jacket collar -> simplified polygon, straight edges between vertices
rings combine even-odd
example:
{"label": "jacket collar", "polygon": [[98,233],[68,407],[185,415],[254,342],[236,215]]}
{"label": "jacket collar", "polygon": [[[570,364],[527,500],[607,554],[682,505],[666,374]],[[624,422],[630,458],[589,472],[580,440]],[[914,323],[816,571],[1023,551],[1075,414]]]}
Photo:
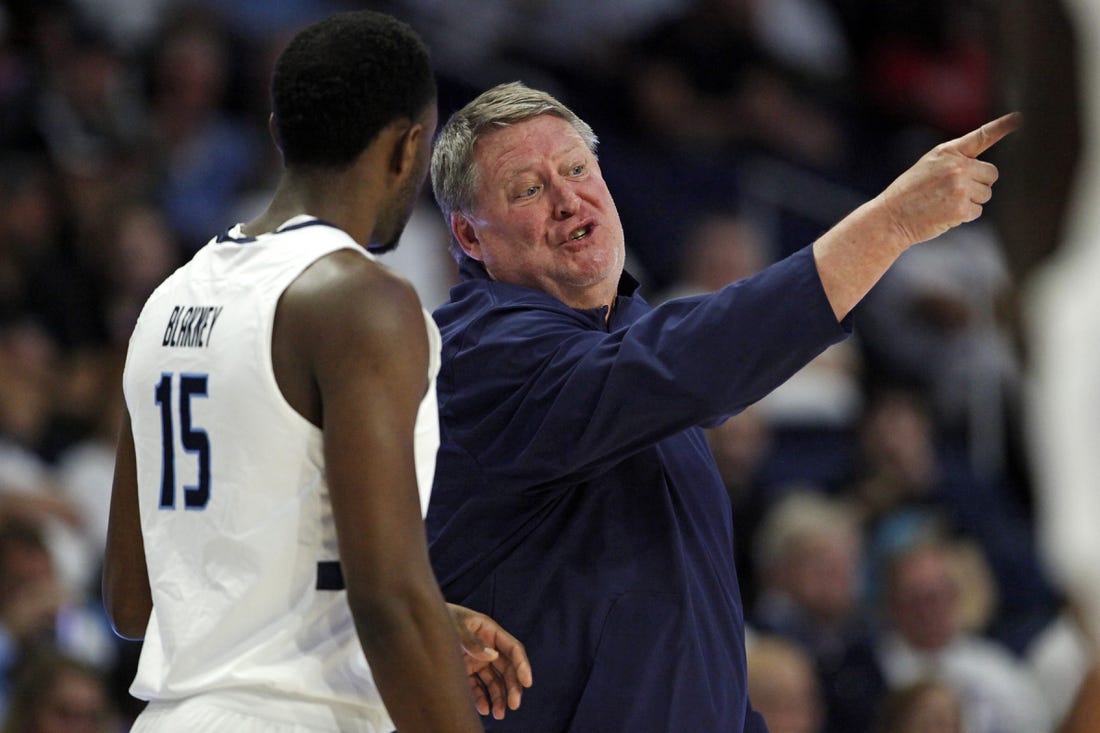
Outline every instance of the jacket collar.
{"label": "jacket collar", "polygon": [[[482,280],[494,282],[482,263],[468,256],[464,256],[459,265],[460,276],[463,281],[474,280]],[[632,276],[624,270],[620,277],[617,289],[617,297],[633,297],[639,287],[639,282]]]}

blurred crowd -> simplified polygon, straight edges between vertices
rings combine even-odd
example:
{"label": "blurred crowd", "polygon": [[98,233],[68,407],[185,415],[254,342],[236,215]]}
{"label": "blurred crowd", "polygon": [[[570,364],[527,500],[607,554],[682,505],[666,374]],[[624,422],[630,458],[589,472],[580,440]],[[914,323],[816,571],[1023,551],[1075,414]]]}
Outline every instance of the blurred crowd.
{"label": "blurred crowd", "polygon": [[[755,272],[807,244],[937,143],[967,132],[1018,102],[1004,76],[1004,4],[981,0],[398,0],[7,0],[0,8],[0,718],[2,731],[124,731],[141,704],[127,695],[138,645],[115,638],[102,615],[98,586],[121,398],[120,371],[131,327],[150,290],[213,235],[260,212],[281,163],[267,132],[267,82],[273,60],[294,29],[332,11],[367,6],[407,19],[429,42],[439,75],[442,118],[490,84],[517,79],[555,94],[592,124],[600,138],[600,162],[626,228],[629,267],[652,302],[712,290]],[[1026,365],[1015,308],[1023,258],[1009,244],[996,198],[984,218],[910,251],[856,310],[856,336],[826,352],[772,395],[708,434],[735,511],[737,553],[748,623],[751,696],[776,733],[945,731],[1043,733],[1061,721],[1087,665],[1086,642],[1036,550],[1035,488],[1022,436],[1021,383]],[[429,310],[442,303],[456,275],[441,219],[426,192],[399,250],[386,258],[414,282]]]}

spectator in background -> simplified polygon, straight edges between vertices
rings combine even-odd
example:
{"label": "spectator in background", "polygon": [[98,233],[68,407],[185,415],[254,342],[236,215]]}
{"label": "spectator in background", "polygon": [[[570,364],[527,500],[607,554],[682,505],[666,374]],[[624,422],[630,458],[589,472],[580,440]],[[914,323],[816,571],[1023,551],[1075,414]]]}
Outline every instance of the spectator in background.
{"label": "spectator in background", "polygon": [[816,491],[803,489],[789,494],[775,504],[765,518],[756,535],[757,578],[762,588],[753,613],[756,627],[796,639],[821,661],[839,657],[856,632],[866,626],[859,615],[862,538],[857,518],[847,506]]}
{"label": "spectator in background", "polygon": [[[753,407],[753,416],[738,416],[707,432],[728,489],[739,483],[734,502],[742,502],[750,516],[762,509],[775,498],[766,494],[769,486],[791,482],[832,483],[847,471],[847,451],[837,450],[840,439],[846,441],[860,405],[859,354],[854,338],[830,347]],[[679,274],[671,286],[653,298],[657,303],[677,297],[708,293],[755,274],[774,261],[774,247],[765,230],[749,215],[717,210],[700,215],[690,227],[680,257]],[[746,529],[738,535],[748,538],[753,521],[746,515],[735,515]],[[758,496],[750,495],[747,470],[751,472]]]}
{"label": "spectator in background", "polygon": [[[559,90],[579,90],[583,99],[599,89],[612,90],[607,78],[618,62],[619,44],[626,38],[639,33],[668,16],[680,12],[694,0],[639,0],[593,3],[582,0],[450,0],[444,3],[433,0],[391,0],[390,5],[417,27],[425,28],[426,39],[433,49],[443,83],[479,87],[521,78]],[[595,107],[618,109],[608,97],[593,96],[589,101]]]}
{"label": "spectator in background", "polygon": [[852,83],[857,92],[861,146],[878,151],[877,155],[866,157],[864,175],[876,180],[891,177],[892,171],[933,140],[955,134],[984,118],[995,102],[991,30],[994,5],[980,0],[896,0],[886,3],[875,0],[833,0],[854,58]]}
{"label": "spectator in background", "polygon": [[825,702],[825,730],[837,732],[866,730],[875,701],[885,692],[885,685],[873,656],[874,628],[863,609],[861,593],[862,537],[857,515],[845,503],[811,490],[790,492],[768,511],[755,537],[756,578],[759,593],[750,616],[752,628],[793,640],[811,656]]}
{"label": "spectator in background", "polygon": [[52,61],[57,66],[44,79],[35,106],[36,129],[51,160],[61,169],[101,174],[111,161],[131,154],[146,141],[148,122],[138,83],[140,78],[120,53],[98,29],[74,19],[71,23],[69,50]]}
{"label": "spectator in background", "polygon": [[115,457],[115,448],[123,405],[120,385],[125,349],[121,344],[115,350],[99,352],[89,374],[88,401],[86,405],[87,430],[76,437],[60,452],[54,465],[53,474],[60,496],[78,511],[81,521],[81,535],[84,561],[81,566],[84,580],[83,589],[98,596],[100,571],[107,535],[107,524]]}
{"label": "spectator in background", "polygon": [[71,348],[102,342],[103,327],[99,317],[98,282],[71,239],[71,217],[63,196],[63,186],[56,170],[45,157],[27,153],[16,153],[0,159],[5,174],[0,180],[0,240],[4,245],[0,250],[0,307],[9,320],[27,319],[39,323],[60,348]]}
{"label": "spectator in background", "polygon": [[979,547],[992,572],[1000,601],[996,623],[987,631],[1020,653],[1036,632],[1048,622],[1055,609],[1055,599],[1038,560],[1032,532],[1012,493],[1001,482],[976,477],[967,460],[940,439],[933,417],[917,391],[891,386],[873,388],[860,419],[856,472],[844,490],[861,512],[866,535],[870,575],[869,594],[877,597],[882,581],[876,577],[883,560],[912,541],[930,536],[946,536],[972,540]]}
{"label": "spectator in background", "polygon": [[850,44],[833,0],[750,0],[748,4],[756,31],[762,45],[769,50],[770,54],[794,72],[825,85],[843,85],[845,79],[851,72],[852,62]]}
{"label": "spectator in background", "polygon": [[71,593],[84,593],[91,570],[84,533],[84,518],[76,506],[63,494],[47,456],[59,410],[56,405],[61,386],[69,382],[63,378],[61,356],[64,352],[45,330],[32,321],[25,319],[0,326],[0,517],[9,516],[32,522],[42,528],[60,579]]}
{"label": "spectator in background", "polygon": [[264,139],[228,112],[224,104],[232,70],[229,39],[216,14],[191,8],[178,14],[164,28],[152,61],[151,117],[160,203],[174,234],[187,252],[194,252],[206,242],[208,221],[231,221],[232,208],[238,194],[245,189],[262,154],[256,141]]}
{"label": "spectator in background", "polygon": [[106,679],[100,670],[65,654],[47,648],[36,651],[18,675],[0,731],[4,733],[115,733],[121,730],[122,721],[116,715],[108,695]]}
{"label": "spectator in background", "polygon": [[749,694],[757,711],[764,717],[770,733],[822,733],[825,708],[812,660],[798,644],[781,637],[766,635],[752,635],[747,642],[747,674]]}
{"label": "spectator in background", "polygon": [[747,216],[721,211],[702,214],[692,224],[679,253],[678,274],[670,287],[653,298],[654,302],[662,302],[673,298],[712,292],[758,272],[774,261],[771,245],[763,230]]}
{"label": "spectator in background", "polygon": [[920,680],[892,692],[880,705],[874,733],[967,733],[964,725],[961,700],[956,690],[944,683],[933,680]]}
{"label": "spectator in background", "polygon": [[1025,665],[1008,648],[989,639],[962,631],[959,625],[958,605],[959,591],[951,570],[949,550],[946,544],[930,541],[902,550],[889,560],[886,573],[885,614],[889,625],[877,645],[877,658],[890,689],[898,689],[930,676],[950,685],[961,697],[967,730],[971,733],[1042,733],[1052,730],[1050,712],[1036,682]]}
{"label": "spectator in background", "polygon": [[1012,437],[1019,435],[1020,363],[1007,314],[1014,290],[996,230],[980,222],[951,230],[902,258],[860,306],[859,327],[864,355],[878,381],[914,384],[927,399],[938,434],[952,441],[973,472],[985,480],[1021,481],[1013,472],[1007,451]]}
{"label": "spectator in background", "polygon": [[[772,447],[770,426],[758,408],[751,406],[742,412],[728,419],[719,425],[706,430],[707,443],[730,498],[735,507],[748,506],[759,501],[759,472]],[[747,531],[752,525],[746,525]]]}
{"label": "spectator in background", "polygon": [[5,152],[28,149],[38,143],[33,133],[33,99],[38,90],[33,67],[21,45],[21,30],[7,6],[0,6],[0,148]]}
{"label": "spectator in background", "polygon": [[8,690],[25,661],[43,647],[54,647],[100,670],[107,670],[114,661],[115,643],[101,606],[90,603],[88,598],[66,587],[57,574],[54,563],[40,528],[32,522],[9,518],[0,522],[0,690]]}
{"label": "spectator in background", "polygon": [[761,474],[773,448],[773,432],[771,426],[758,408],[751,406],[744,411],[705,431],[706,442],[732,506],[734,526],[733,551],[744,603],[750,608],[758,590],[753,563],[752,537],[755,529],[771,498],[767,487],[761,483]]}
{"label": "spectator in background", "polygon": [[[777,259],[774,244],[763,227],[749,215],[725,210],[716,210],[702,214],[692,222],[679,254],[678,275],[670,287],[653,298],[658,303],[672,298],[709,293],[759,272]],[[853,339],[831,347],[760,402],[761,413],[777,427],[837,428],[849,426],[855,418],[859,405],[859,354]],[[819,477],[809,473],[786,478],[813,480]],[[785,456],[797,461],[797,456]]]}
{"label": "spectator in background", "polygon": [[[671,286],[680,257],[677,244],[688,238],[690,221],[711,211],[749,212],[754,205],[778,221],[769,224],[771,259],[789,254],[857,206],[867,197],[853,194],[843,207],[833,207],[829,179],[843,176],[847,146],[842,94],[835,94],[836,82],[809,81],[802,70],[772,44],[787,43],[765,35],[760,26],[774,2],[760,3],[755,0],[701,0],[639,32],[622,44],[616,82],[624,111],[602,132],[604,150],[614,151],[601,159],[607,180],[616,192],[632,255],[645,269],[643,284],[656,293]],[[808,223],[802,201],[813,202],[814,220]],[[769,194],[778,190],[787,201],[785,206]],[[791,197],[793,190],[808,191],[805,196]]]}
{"label": "spectator in background", "polygon": [[821,96],[821,89],[802,84],[805,67],[793,70],[767,46],[758,26],[754,0],[702,0],[689,5],[683,13],[663,22],[636,39],[628,79],[629,91],[640,128],[660,143],[696,149],[730,151],[742,146],[758,148],[816,166],[835,166],[843,149],[842,133],[833,109]]}
{"label": "spectator in background", "polygon": [[933,499],[942,470],[938,462],[931,419],[923,402],[915,395],[903,389],[890,389],[874,392],[866,404],[860,420],[858,438],[859,458],[856,475],[847,492],[862,515],[862,520],[873,541],[881,523],[889,520],[894,513],[920,506]]}
{"label": "spectator in background", "polygon": [[879,27],[864,68],[870,96],[882,112],[904,123],[925,125],[941,134],[957,135],[987,116],[993,100],[992,61],[988,31],[989,10],[976,0],[895,0],[888,5],[878,4]]}
{"label": "spectator in background", "polygon": [[88,248],[96,266],[98,278],[104,284],[103,315],[108,343],[111,347],[126,345],[143,303],[157,286],[183,262],[184,256],[162,211],[152,203],[141,198],[130,198],[124,192],[115,196],[110,203],[110,215],[99,220]]}

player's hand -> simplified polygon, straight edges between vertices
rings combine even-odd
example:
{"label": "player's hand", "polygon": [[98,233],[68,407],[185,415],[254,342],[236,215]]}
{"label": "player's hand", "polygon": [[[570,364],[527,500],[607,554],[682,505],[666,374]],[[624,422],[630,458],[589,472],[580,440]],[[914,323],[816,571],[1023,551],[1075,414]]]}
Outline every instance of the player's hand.
{"label": "player's hand", "polygon": [[962,223],[975,220],[982,214],[983,206],[992,198],[992,187],[998,176],[997,168],[992,164],[978,159],[980,155],[1020,126],[1022,116],[1014,112],[996,119],[963,136],[936,146],[878,195],[901,239],[909,245],[929,240]]}
{"label": "player's hand", "polygon": [[523,644],[505,630],[489,616],[455,604],[447,603],[464,651],[464,660],[476,708],[480,714],[502,719],[508,709],[515,710],[520,706],[523,689],[531,686],[533,682],[530,664]]}

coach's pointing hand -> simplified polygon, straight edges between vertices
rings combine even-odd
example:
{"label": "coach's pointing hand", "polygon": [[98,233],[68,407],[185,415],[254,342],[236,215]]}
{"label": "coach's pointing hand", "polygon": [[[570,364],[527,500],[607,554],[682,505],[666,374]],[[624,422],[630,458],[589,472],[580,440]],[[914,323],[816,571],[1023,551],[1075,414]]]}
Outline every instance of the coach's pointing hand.
{"label": "coach's pointing hand", "polygon": [[883,192],[851,213],[814,243],[814,257],[825,293],[838,319],[845,317],[901,254],[912,245],[931,239],[960,224],[977,219],[992,195],[992,186],[998,176],[997,167],[976,157],[1019,127],[1021,120],[1019,113],[1010,113],[986,124],[966,135],[936,146],[890,184]]}
{"label": "coach's pointing hand", "polygon": [[1021,115],[1014,112],[994,120],[963,136],[936,146],[893,182],[879,197],[901,239],[906,246],[929,240],[962,223],[975,220],[981,215],[983,206],[992,198],[992,186],[998,177],[997,167],[977,157],[1020,126]]}

